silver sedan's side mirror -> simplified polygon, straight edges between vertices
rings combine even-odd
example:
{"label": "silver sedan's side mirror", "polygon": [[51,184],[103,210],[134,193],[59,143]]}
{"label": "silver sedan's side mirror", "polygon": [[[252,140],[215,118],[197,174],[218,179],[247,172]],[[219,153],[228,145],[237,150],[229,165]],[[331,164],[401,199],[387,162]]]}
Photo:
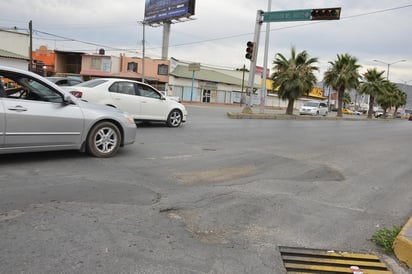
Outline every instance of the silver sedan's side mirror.
{"label": "silver sedan's side mirror", "polygon": [[68,94],[64,95],[63,102],[68,105],[73,104],[74,104],[74,102],[70,95],[66,95]]}

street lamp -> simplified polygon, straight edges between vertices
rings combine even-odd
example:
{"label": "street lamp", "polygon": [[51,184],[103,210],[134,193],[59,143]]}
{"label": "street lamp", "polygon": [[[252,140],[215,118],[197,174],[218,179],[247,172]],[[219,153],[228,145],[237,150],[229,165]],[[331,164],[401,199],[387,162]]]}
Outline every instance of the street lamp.
{"label": "street lamp", "polygon": [[402,62],[406,62],[406,60],[399,60],[395,62],[389,63],[374,59],[376,60],[373,61],[377,62],[387,65],[387,80],[389,80],[389,74],[390,66],[394,64]]}

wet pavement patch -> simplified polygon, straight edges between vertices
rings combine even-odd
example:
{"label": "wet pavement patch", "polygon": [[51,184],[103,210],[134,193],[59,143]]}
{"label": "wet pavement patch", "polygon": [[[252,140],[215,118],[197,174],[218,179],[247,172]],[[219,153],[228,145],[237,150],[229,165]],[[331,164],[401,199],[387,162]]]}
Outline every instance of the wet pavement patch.
{"label": "wet pavement patch", "polygon": [[367,254],[344,252],[329,250],[309,249],[305,248],[285,247],[279,247],[279,248],[284,265],[288,274],[297,273],[305,274],[314,273],[320,274],[337,273],[369,274],[377,274],[392,273],[384,263],[380,260],[378,256],[371,254]]}

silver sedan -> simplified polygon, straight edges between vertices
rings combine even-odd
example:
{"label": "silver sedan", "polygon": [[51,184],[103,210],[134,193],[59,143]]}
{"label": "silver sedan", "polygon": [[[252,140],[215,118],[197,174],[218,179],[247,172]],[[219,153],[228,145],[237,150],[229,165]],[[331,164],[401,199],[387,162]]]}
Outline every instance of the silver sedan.
{"label": "silver sedan", "polygon": [[[76,150],[85,151],[96,157],[110,157],[116,154],[120,147],[134,143],[136,135],[136,126],[133,119],[117,109],[85,102],[76,98],[48,80],[36,74],[26,71],[8,67],[0,66],[0,76],[1,80],[0,87],[0,154],[10,153],[61,150]],[[5,88],[6,84],[14,88]]]}

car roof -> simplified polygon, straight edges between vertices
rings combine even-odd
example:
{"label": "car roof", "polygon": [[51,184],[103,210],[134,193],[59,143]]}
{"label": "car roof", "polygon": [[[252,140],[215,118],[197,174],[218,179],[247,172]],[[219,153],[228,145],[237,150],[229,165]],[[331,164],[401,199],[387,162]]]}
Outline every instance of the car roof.
{"label": "car roof", "polygon": [[122,78],[109,78],[105,77],[107,78],[96,78],[86,81],[82,82],[85,83],[92,81],[95,81],[102,80],[110,82],[120,81],[127,82],[137,83],[149,86],[157,90],[156,88],[149,84],[135,80],[128,79]]}

